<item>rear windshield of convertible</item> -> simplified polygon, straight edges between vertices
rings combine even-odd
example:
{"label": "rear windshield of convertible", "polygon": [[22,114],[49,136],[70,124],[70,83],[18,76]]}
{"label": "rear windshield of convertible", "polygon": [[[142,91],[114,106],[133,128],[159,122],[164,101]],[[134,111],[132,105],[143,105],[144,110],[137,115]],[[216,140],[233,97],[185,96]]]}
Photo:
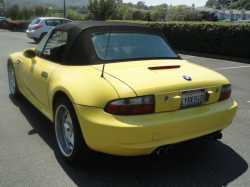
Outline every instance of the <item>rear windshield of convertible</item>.
{"label": "rear windshield of convertible", "polygon": [[158,57],[162,58],[166,57],[171,58],[171,57],[176,58],[177,56],[168,45],[164,40],[164,39],[157,35],[150,34],[134,33],[110,33],[110,39],[109,37],[109,33],[99,34],[93,35],[92,40],[95,50],[97,54],[100,59],[105,60],[105,54],[106,56],[106,60],[130,59],[143,58],[151,58]]}

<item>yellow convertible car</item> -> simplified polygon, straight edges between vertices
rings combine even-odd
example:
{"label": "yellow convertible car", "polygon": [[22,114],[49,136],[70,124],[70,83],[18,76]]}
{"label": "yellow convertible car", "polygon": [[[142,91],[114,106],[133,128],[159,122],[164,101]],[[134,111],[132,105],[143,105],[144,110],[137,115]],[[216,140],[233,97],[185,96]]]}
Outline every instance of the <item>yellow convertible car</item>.
{"label": "yellow convertible car", "polygon": [[216,72],[206,68],[181,59],[170,46],[163,33],[145,25],[126,23],[102,22],[73,22],[68,24],[60,25],[48,33],[35,49],[29,49],[19,52],[10,55],[7,62],[10,92],[13,97],[18,97],[21,93],[39,110],[54,123],[56,140],[62,156],[67,162],[71,163],[87,158],[92,150],[115,155],[126,156],[148,155],[155,152],[161,155],[173,153],[172,145],[181,142],[200,137],[209,137],[214,140],[222,138],[221,131],[231,124],[237,109],[237,104],[231,97],[231,85],[228,79]]}

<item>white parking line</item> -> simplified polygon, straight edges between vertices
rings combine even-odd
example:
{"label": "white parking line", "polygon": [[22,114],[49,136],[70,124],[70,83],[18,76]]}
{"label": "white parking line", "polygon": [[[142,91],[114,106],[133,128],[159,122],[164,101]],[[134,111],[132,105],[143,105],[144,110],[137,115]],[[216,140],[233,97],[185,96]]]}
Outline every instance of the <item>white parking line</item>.
{"label": "white parking line", "polygon": [[231,69],[245,68],[250,68],[250,64],[249,66],[242,66],[230,67],[224,68],[212,69],[214,70],[218,70]]}
{"label": "white parking line", "polygon": [[249,103],[250,103],[250,101],[246,101]]}

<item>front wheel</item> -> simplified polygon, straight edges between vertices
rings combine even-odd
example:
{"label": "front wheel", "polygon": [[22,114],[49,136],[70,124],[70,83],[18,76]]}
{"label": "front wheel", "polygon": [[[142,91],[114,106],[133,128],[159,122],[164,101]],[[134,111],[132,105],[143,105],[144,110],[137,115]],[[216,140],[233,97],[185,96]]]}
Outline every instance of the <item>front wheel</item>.
{"label": "front wheel", "polygon": [[84,140],[83,136],[77,117],[73,106],[71,102],[68,98],[64,97],[61,97],[57,102],[55,106],[54,121],[56,139],[62,156],[66,162],[71,163],[75,163],[83,161],[90,157],[92,151],[89,149]]}
{"label": "front wheel", "polygon": [[18,87],[15,74],[14,68],[12,63],[9,63],[8,68],[8,76],[9,86],[11,94],[14,98],[18,98],[21,94],[18,88]]}

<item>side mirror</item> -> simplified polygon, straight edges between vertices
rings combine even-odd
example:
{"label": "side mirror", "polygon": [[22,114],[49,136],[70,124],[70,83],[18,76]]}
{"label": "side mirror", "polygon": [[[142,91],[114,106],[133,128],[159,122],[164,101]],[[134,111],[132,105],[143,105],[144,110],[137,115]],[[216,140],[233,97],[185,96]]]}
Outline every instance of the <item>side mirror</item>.
{"label": "side mirror", "polygon": [[26,58],[30,58],[31,59],[35,58],[37,55],[36,51],[32,49],[30,49],[26,50],[23,54]]}

